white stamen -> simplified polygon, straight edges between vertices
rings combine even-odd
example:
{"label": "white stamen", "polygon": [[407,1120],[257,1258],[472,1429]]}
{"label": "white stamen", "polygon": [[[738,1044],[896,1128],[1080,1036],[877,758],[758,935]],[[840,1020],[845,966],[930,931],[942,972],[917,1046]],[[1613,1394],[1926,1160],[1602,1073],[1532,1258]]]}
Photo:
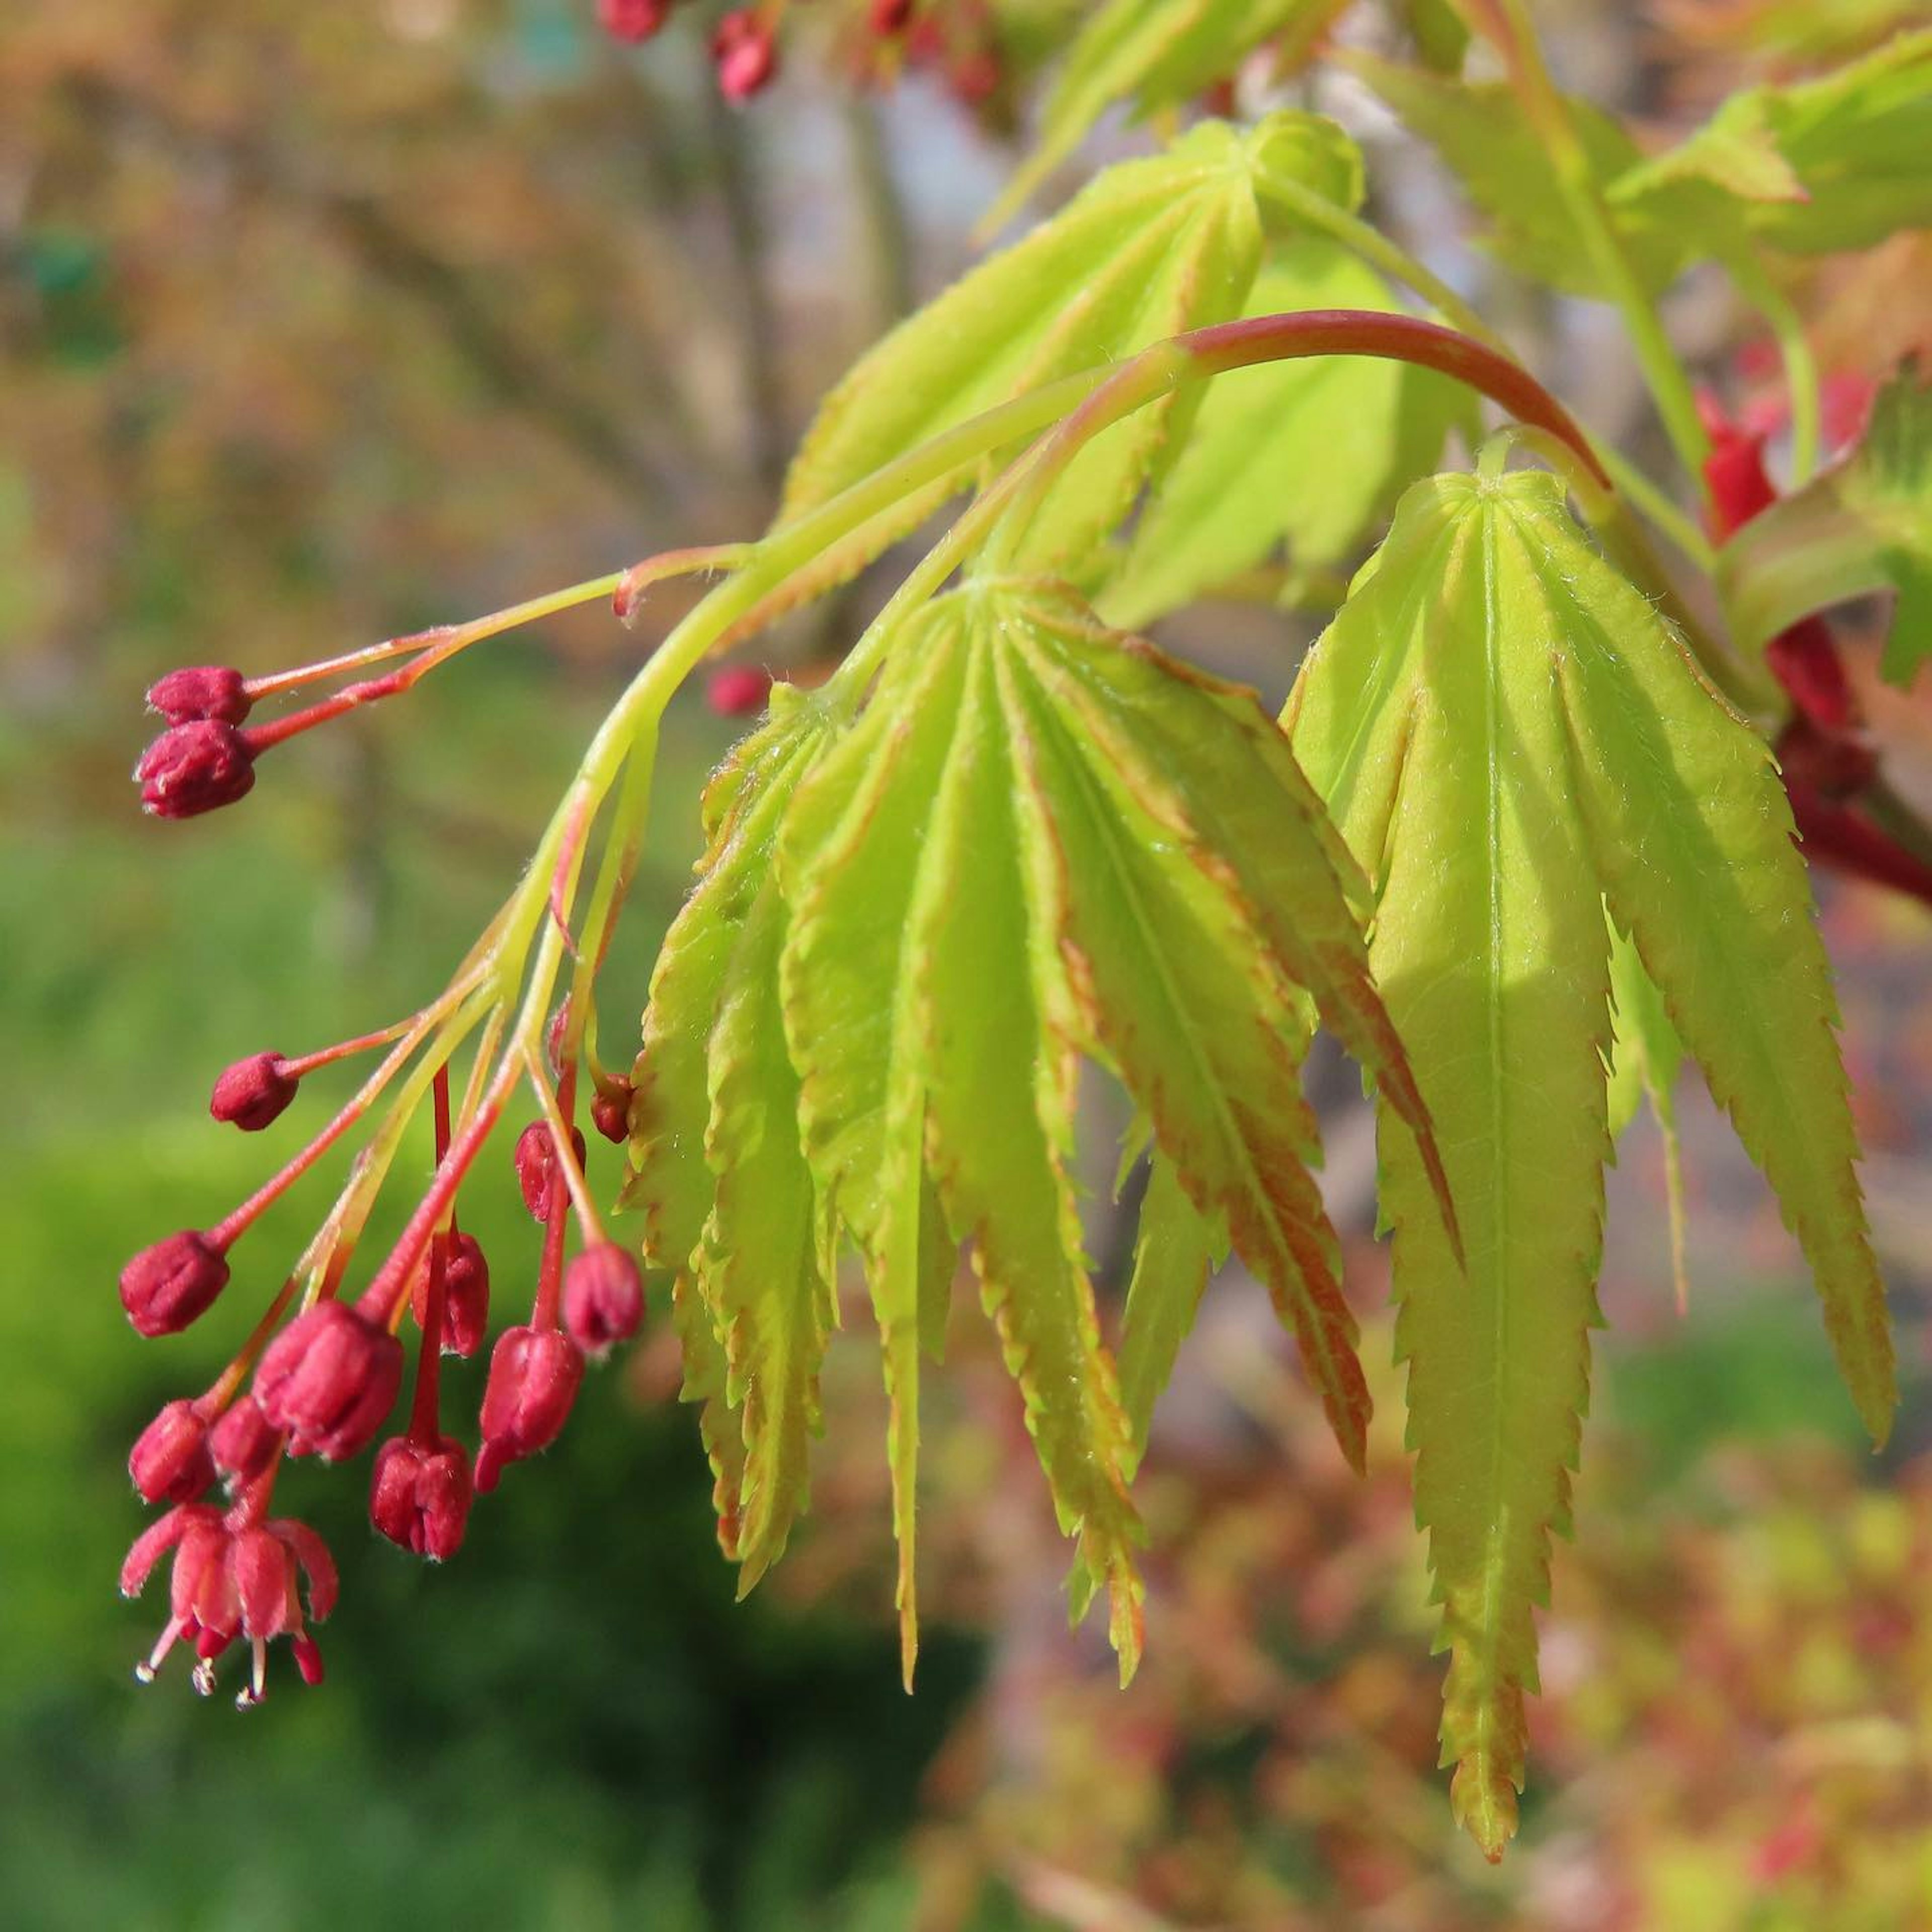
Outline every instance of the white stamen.
{"label": "white stamen", "polygon": [[135,1665],[134,1673],[136,1681],[144,1684],[152,1684],[156,1678],[160,1666],[185,1628],[185,1618],[174,1618],[166,1626],[148,1659]]}

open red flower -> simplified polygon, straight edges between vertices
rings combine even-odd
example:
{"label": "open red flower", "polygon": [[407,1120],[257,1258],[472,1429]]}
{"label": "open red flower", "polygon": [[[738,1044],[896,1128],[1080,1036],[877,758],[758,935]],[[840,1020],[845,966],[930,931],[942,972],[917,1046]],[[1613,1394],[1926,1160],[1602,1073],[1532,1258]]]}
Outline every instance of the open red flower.
{"label": "open red flower", "polygon": [[[140,1682],[151,1682],[177,1642],[190,1641],[198,1654],[194,1685],[205,1696],[213,1690],[215,1662],[238,1634],[252,1646],[252,1665],[248,1681],[236,1698],[241,1708],[260,1702],[266,1690],[266,1646],[277,1636],[288,1636],[304,1682],[316,1684],[322,1676],[320,1652],[307,1629],[307,1621],[325,1621],[334,1603],[338,1582],[333,1560],[320,1537],[305,1525],[286,1518],[247,1524],[207,1504],[188,1504],[172,1509],[136,1540],[124,1563],[119,1583],[124,1595],[139,1595],[160,1557],[173,1551],[169,1618],[154,1649],[135,1670]],[[306,1586],[306,1613],[297,1587],[298,1572]]]}

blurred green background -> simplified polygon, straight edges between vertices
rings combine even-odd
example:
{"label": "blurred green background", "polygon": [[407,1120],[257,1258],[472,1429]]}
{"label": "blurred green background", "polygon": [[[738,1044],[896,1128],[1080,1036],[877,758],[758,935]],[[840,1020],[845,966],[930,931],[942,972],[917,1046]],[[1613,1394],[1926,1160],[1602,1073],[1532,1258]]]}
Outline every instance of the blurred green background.
{"label": "blurred green background", "polygon": [[[1334,1466],[1263,1302],[1231,1282],[1183,1363],[1144,1478],[1153,1538],[1150,1665],[1124,1697],[1091,1636],[1069,1637],[1059,1612],[1063,1560],[996,1358],[969,1336],[931,1428],[929,1624],[915,1699],[898,1690],[875,1394],[862,1350],[835,1367],[813,1523],[780,1574],[742,1606],[711,1532],[708,1480],[661,1336],[590,1384],[560,1446],[478,1509],[462,1558],[445,1572],[416,1564],[373,1536],[362,1471],[298,1468],[288,1504],[324,1532],[344,1571],[342,1607],[322,1632],[329,1681],[304,1694],[284,1665],[266,1708],[243,1718],[129,1670],[161,1620],[112,1580],[142,1516],[124,1473],[128,1443],[164,1400],[199,1388],[239,1330],[140,1343],[112,1282],[125,1257],[182,1226],[207,1225],[302,1139],[328,1095],[323,1077],[267,1135],[243,1137],[207,1120],[214,1076],[248,1052],[304,1052],[417,1006],[442,982],[500,897],[604,706],[679,604],[674,590],[637,635],[580,614],[491,644],[400,706],[280,754],[244,808],[184,827],[144,822],[126,772],[146,734],[140,693],[180,663],[232,662],[252,672],[486,608],[679,543],[755,530],[786,450],[826,382],[913,296],[968,256],[966,231],[1010,164],[1043,23],[1065,8],[958,11],[1006,55],[1002,89],[968,110],[929,76],[890,100],[855,92],[839,70],[838,8],[754,112],[716,104],[694,22],[639,54],[604,42],[578,0],[376,0],[290,14],[268,0],[26,0],[0,20],[0,1925],[1888,1927],[1932,1924],[1932,1473],[1924,1460],[1928,1127],[1932,1126],[1925,918],[1868,895],[1828,890],[1827,926],[1845,980],[1880,1238],[1900,1301],[1909,1405],[1882,1460],[1864,1455],[1776,1215],[1701,1096],[1688,1099],[1692,1313],[1672,1311],[1654,1138],[1628,1143],[1613,1200],[1580,1548],[1561,1555],[1521,1852],[1498,1874],[1452,1831],[1432,1768],[1436,1670],[1396,1430],[1391,1372],[1369,1481]],[[656,935],[692,858],[700,778],[731,734],[692,694],[668,735],[654,844],[604,1002],[608,1029],[640,1007]],[[1622,9],[1558,9],[1604,92],[1655,106],[1726,56],[1695,46],[1676,69]],[[1334,1185],[1364,1306],[1379,1306],[1360,1109],[1330,1082]],[[1183,634],[1279,692],[1304,634],[1252,618]],[[537,1238],[506,1185],[476,1190],[500,1306],[534,1271]],[[1592,420],[1630,407],[1586,316],[1521,313],[1582,374]],[[798,624],[770,647],[804,668],[837,649],[872,589]],[[320,1196],[251,1236],[259,1255],[298,1242]],[[1713,361],[1735,346],[1732,323],[1686,298]],[[456,1368],[452,1412],[468,1412],[478,1367]],[[1924,714],[1887,722],[1924,757]]]}

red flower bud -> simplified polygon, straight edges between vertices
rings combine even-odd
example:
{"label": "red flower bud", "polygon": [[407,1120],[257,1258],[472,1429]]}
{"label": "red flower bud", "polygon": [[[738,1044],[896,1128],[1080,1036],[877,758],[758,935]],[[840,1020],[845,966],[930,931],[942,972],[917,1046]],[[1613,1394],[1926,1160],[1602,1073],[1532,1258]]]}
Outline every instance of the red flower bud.
{"label": "red flower bud", "polygon": [[308,1310],[269,1344],[255,1372],[254,1397],[270,1424],[290,1432],[292,1454],[318,1454],[326,1461],[344,1460],[368,1445],[393,1407],[401,1383],[404,1357],[400,1342],[356,1310],[337,1300],[327,1300]]}
{"label": "red flower bud", "polygon": [[273,1052],[262,1052],[233,1064],[218,1078],[212,1095],[209,1112],[216,1120],[234,1124],[247,1132],[261,1130],[274,1121],[296,1097],[299,1080],[287,1070],[287,1064]]}
{"label": "red flower bud", "polygon": [[283,1441],[284,1432],[269,1421],[252,1395],[244,1394],[224,1413],[210,1432],[207,1440],[212,1461],[231,1490],[244,1489],[268,1469]]}
{"label": "red flower bud", "polygon": [[[514,1158],[522,1196],[530,1214],[540,1222],[548,1219],[555,1174],[556,1150],[553,1130],[547,1120],[532,1121],[520,1134],[514,1148]],[[572,1129],[572,1142],[580,1171],[584,1161],[587,1148],[580,1130]]]}
{"label": "red flower bud", "polygon": [[482,1444],[476,1462],[475,1490],[480,1494],[494,1489],[504,1465],[538,1453],[554,1440],[570,1413],[584,1370],[583,1354],[574,1340],[562,1332],[518,1326],[506,1330],[499,1339],[493,1354],[481,1412]]}
{"label": "red flower bud", "polygon": [[644,1290],[638,1262],[628,1252],[615,1243],[604,1241],[587,1248],[574,1257],[566,1270],[562,1287],[562,1314],[568,1333],[590,1357],[601,1358],[613,1345],[629,1340],[640,1327],[644,1312]]}
{"label": "red flower bud", "polygon": [[707,684],[706,698],[712,711],[723,717],[751,716],[762,710],[766,704],[773,681],[769,672],[750,665],[722,667],[712,673]]}
{"label": "red flower bud", "polygon": [[742,8],[726,14],[719,22],[710,45],[721,90],[728,100],[742,102],[763,90],[776,76],[778,64],[776,36],[752,8]]}
{"label": "red flower bud", "polygon": [[651,38],[661,30],[670,14],[671,0],[598,0],[596,14],[600,26],[614,38],[628,43],[639,43]]}
{"label": "red flower bud", "polygon": [[184,1231],[146,1249],[129,1261],[120,1276],[120,1296],[130,1322],[140,1334],[151,1337],[183,1330],[214,1302],[230,1278],[224,1255],[204,1233]]}
{"label": "red flower bud", "polygon": [[443,1562],[454,1556],[463,1542],[473,1493],[468,1457],[459,1443],[440,1436],[432,1446],[400,1436],[384,1444],[375,1458],[369,1510],[376,1530],[400,1546],[432,1561]]}
{"label": "red flower bud", "polygon": [[146,699],[148,706],[174,725],[200,720],[212,720],[230,725],[240,725],[248,716],[252,705],[242,672],[227,667],[197,667],[178,669],[167,674],[148,689]]}
{"label": "red flower bud", "polygon": [[634,1089],[628,1080],[619,1078],[595,1094],[590,1109],[592,1125],[602,1136],[614,1144],[622,1145],[629,1138],[629,1118]]}
{"label": "red flower bud", "polygon": [[164,1405],[136,1440],[129,1457],[129,1472],[136,1490],[147,1502],[188,1502],[200,1495],[214,1481],[215,1472],[208,1449],[207,1427],[193,1402],[178,1398]]}
{"label": "red flower bud", "polygon": [[206,718],[175,724],[148,745],[134,773],[141,786],[143,807],[149,814],[170,819],[182,819],[233,803],[247,794],[254,784],[254,752],[246,737],[232,725]]}
{"label": "red flower bud", "polygon": [[[490,1277],[487,1260],[475,1236],[459,1232],[452,1238],[446,1263],[444,1286],[444,1316],[441,1346],[443,1351],[466,1359],[473,1355],[488,1328]],[[428,1313],[428,1275],[426,1268],[417,1275],[412,1292],[412,1313],[420,1327]]]}
{"label": "red flower bud", "polygon": [[904,31],[910,21],[914,10],[914,0],[872,0],[868,21],[872,32],[881,38],[894,38]]}

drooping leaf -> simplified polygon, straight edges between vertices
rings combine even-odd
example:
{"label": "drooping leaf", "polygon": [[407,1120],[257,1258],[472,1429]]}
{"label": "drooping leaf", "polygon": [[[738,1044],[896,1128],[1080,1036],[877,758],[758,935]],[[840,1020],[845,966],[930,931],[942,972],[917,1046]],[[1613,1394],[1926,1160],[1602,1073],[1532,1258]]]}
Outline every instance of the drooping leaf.
{"label": "drooping leaf", "polygon": [[1423,1194],[1420,1168],[1406,1140],[1383,1142],[1382,1212],[1394,1228],[1398,1350],[1406,1360],[1418,1520],[1426,1530],[1450,1664],[1443,1728],[1444,1762],[1456,1764],[1457,1814],[1492,1856],[1511,1833],[1524,1754],[1523,1693],[1536,1682],[1532,1606],[1546,1596],[1550,1528],[1565,1520],[1586,1384],[1606,1141],[1602,1052],[1608,1047],[1607,934],[1574,807],[1553,784],[1565,747],[1550,692],[1544,635],[1527,626],[1519,586],[1505,578],[1496,519],[1468,498],[1462,479],[1436,478],[1406,496],[1375,570],[1310,655],[1290,703],[1295,752],[1380,889],[1371,960],[1438,1128],[1466,1247],[1467,1274],[1457,1268]]}
{"label": "drooping leaf", "polygon": [[[1474,424],[1470,392],[1445,378],[1402,362],[1338,356],[1274,362],[1217,380],[1204,394],[1184,446],[1142,516],[1130,548],[1096,601],[1107,620],[1130,628],[1144,624],[1269,559],[1283,546],[1297,566],[1330,566],[1345,558],[1403,486],[1436,467],[1450,428]],[[1307,236],[1280,244],[1258,274],[1245,311],[1252,316],[1314,308],[1400,309],[1382,278],[1334,242]]]}
{"label": "drooping leaf", "polygon": [[1388,542],[1305,664],[1288,710],[1294,750],[1379,890],[1371,962],[1439,1134],[1467,1252],[1467,1276],[1454,1267],[1408,1135],[1383,1135],[1384,1210],[1392,1223],[1418,1498],[1450,1654],[1442,1738],[1459,1816],[1492,1856],[1512,1834],[1524,1766],[1523,1696],[1536,1684],[1533,1606],[1547,1598],[1550,1531],[1564,1528],[1587,1388],[1606,1134],[1610,950],[1602,902],[1626,926],[1677,1027],[1798,1228],[1850,1387],[1874,1432],[1882,1434],[1891,1401],[1882,1297],[1863,1228],[1826,970],[1784,797],[1765,747],[1698,679],[1676,634],[1582,538],[1547,476],[1436,478],[1405,496]]}
{"label": "drooping leaf", "polygon": [[1677,1126],[1675,1091],[1684,1053],[1658,988],[1646,971],[1628,934],[1612,926],[1610,974],[1614,1035],[1608,1093],[1608,1130],[1614,1144],[1634,1119],[1640,1100],[1647,1098],[1663,1138],[1672,1262],[1678,1312],[1687,1312],[1688,1300],[1686,1217],[1681,1146]]}
{"label": "drooping leaf", "polygon": [[1661,992],[1674,1027],[1772,1188],[1812,1269],[1843,1376],[1870,1435],[1883,1442],[1897,1399],[1888,1322],[1854,1165],[1858,1151],[1836,1038],[1837,1009],[1785,796],[1767,746],[1715,698],[1682,643],[1645,598],[1579,541],[1546,478],[1532,528],[1532,568],[1570,647],[1556,658],[1580,802],[1606,898]]}
{"label": "drooping leaf", "polygon": [[1133,1267],[1122,1322],[1119,1366],[1123,1400],[1132,1436],[1130,1474],[1144,1450],[1154,1406],[1172,1375],[1181,1344],[1191,1330],[1211,1272],[1226,1254],[1226,1232],[1203,1216],[1190,1199],[1171,1160],[1158,1153],[1153,1157],[1137,1224]]}
{"label": "drooping leaf", "polygon": [[1746,646],[1757,646],[1810,613],[1855,597],[1889,589],[1897,593],[1892,626],[1881,667],[1888,681],[1908,686],[1932,653],[1932,382],[1908,362],[1877,395],[1864,439],[1841,461],[1746,524],[1726,544],[1720,560],[1732,632]]}
{"label": "drooping leaf", "polygon": [[808,1443],[822,1429],[818,1377],[837,1310],[833,1285],[822,1274],[813,1179],[800,1145],[799,1082],[788,1055],[778,989],[778,958],[786,928],[785,908],[776,878],[768,870],[748,910],[726,974],[707,1048],[710,1112],[704,1147],[714,1193],[698,1260],[699,1287],[724,1349],[728,1400],[739,1412],[744,1458],[736,1523],[740,1595],[748,1592],[782,1550],[807,1495]]}
{"label": "drooping leaf", "polygon": [[[1232,1238],[1275,1294],[1352,1456],[1359,1460],[1366,1402],[1336,1278],[1335,1244],[1309,1168],[1318,1150],[1298,1072],[1316,1010],[1329,1018],[1407,1119],[1439,1180],[1426,1112],[1368,974],[1358,872],[1253,694],[1204,677],[1102,626],[1066,587],[1037,579],[975,580],[916,613],[895,639],[863,715],[797,788],[779,835],[778,875],[794,916],[779,975],[808,1162],[827,1212],[864,1255],[884,1337],[894,1410],[891,1449],[910,1654],[919,1340],[932,1341],[953,1253],[933,1224],[935,1193],[953,1238],[968,1241],[1064,1526],[1077,1540],[1074,1608],[1104,1583],[1124,1670],[1138,1646],[1138,1525],[1125,1486],[1139,1448],[1098,1322],[1072,1183],[1076,1069],[1082,1054],[1116,1072],[1145,1116],[1194,1216]],[[1144,1415],[1195,1305],[1184,1272],[1174,1293],[1144,1282],[1130,1328]]]}
{"label": "drooping leaf", "polygon": [[1670,1019],[1662,995],[1645,970],[1627,934],[1612,928],[1610,974],[1615,1039],[1609,1089],[1608,1126],[1612,1141],[1619,1137],[1634,1118],[1640,1100],[1647,1096],[1666,1129],[1675,1123],[1674,1088],[1682,1067],[1684,1052]]}
{"label": "drooping leaf", "polygon": [[1034,843],[1054,855],[1058,920],[1087,1049],[1115,1068],[1202,1214],[1226,1217],[1233,1245],[1267,1286],[1293,1332],[1346,1454],[1359,1465],[1368,1401],[1353,1352],[1354,1322],[1339,1294],[1334,1238],[1308,1168],[1319,1148],[1298,1077],[1311,1022],[1307,994],[1391,1090],[1403,1090],[1430,1168],[1436,1150],[1400,1048],[1370,982],[1349,892],[1353,872],[1276,731],[1248,693],[1177,665],[1142,642],[1108,632],[1062,592],[1017,585],[999,594],[1003,680],[1039,828]]}
{"label": "drooping leaf", "polygon": [[1727,98],[1709,122],[1676,146],[1629,170],[1611,185],[1612,202],[1628,215],[1690,236],[1720,256],[1734,245],[1740,229],[1767,246],[1802,254],[1870,248],[1897,231],[1932,224],[1932,36],[1931,30],[1905,34],[1836,71],[1808,80],[1754,87]]}
{"label": "drooping leaf", "polygon": [[1276,729],[1250,692],[1180,664],[1141,640],[1113,634],[1064,597],[1049,600],[1036,591],[1028,602],[1033,660],[1078,739],[1093,747],[1108,774],[1122,774],[1155,837],[1172,842],[1226,886],[1302,1007],[1306,1025],[1317,1011],[1413,1131],[1452,1246],[1455,1220],[1427,1114],[1405,1054],[1371,980],[1360,922],[1370,904],[1366,884]]}
{"label": "drooping leaf", "polygon": [[[674,1315],[683,1354],[685,1399],[700,1403],[700,1432],[714,1472],[722,1544],[734,1558],[742,1554],[746,1451],[725,1336],[721,1332],[704,1244],[716,1200],[716,1178],[706,1149],[714,1112],[708,1062],[733,970],[770,872],[772,841],[791,790],[822,747],[824,730],[818,711],[807,704],[778,718],[745,740],[707,788],[704,810],[707,844],[696,886],[668,934],[654,974],[634,1082],[637,1096],[625,1205],[644,1211],[644,1252],[652,1264],[674,1271]],[[764,1150],[772,1160],[782,1143]]]}
{"label": "drooping leaf", "polygon": [[[922,979],[932,896],[948,890],[928,839],[962,703],[964,656],[955,648],[921,653],[909,644],[892,662],[865,716],[791,805],[781,862],[797,913],[783,961],[784,1010],[802,1083],[801,1112],[808,1155],[832,1215],[851,1234],[863,1258],[884,1354],[904,1667],[909,1679],[916,1649],[915,1528],[920,1344],[929,1276],[939,1263],[925,1183],[926,1059]],[[941,1240],[949,1278],[952,1250]]]}
{"label": "drooping leaf", "polygon": [[1007,184],[984,225],[999,227],[1076,148],[1108,109],[1125,103],[1138,117],[1189,102],[1216,80],[1230,75],[1247,54],[1272,38],[1291,40],[1296,51],[1306,51],[1346,3],[1346,0],[1106,0],[1092,13],[1075,40],[1044,106],[1036,145]]}
{"label": "drooping leaf", "polygon": [[[1606,292],[1586,249],[1579,245],[1576,226],[1542,141],[1508,84],[1500,82],[1465,82],[1358,52],[1346,58],[1408,127],[1438,151],[1486,222],[1482,242],[1518,272],[1568,293],[1602,297]],[[1637,166],[1641,158],[1634,141],[1616,122],[1586,100],[1571,98],[1566,107],[1598,187],[1604,189]],[[1669,285],[1686,262],[1684,243],[1664,225],[1630,219],[1621,224],[1631,265],[1642,284],[1653,294]]]}

